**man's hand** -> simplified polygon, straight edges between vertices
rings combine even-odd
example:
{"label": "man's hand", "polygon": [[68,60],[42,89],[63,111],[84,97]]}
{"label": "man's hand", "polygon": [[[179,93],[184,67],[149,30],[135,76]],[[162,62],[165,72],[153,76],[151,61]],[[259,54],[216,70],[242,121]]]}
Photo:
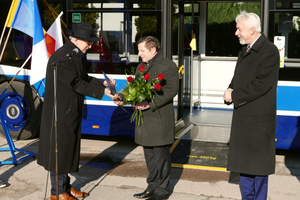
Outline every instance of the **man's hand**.
{"label": "man's hand", "polygon": [[151,108],[150,107],[150,106],[146,100],[141,103],[137,103],[135,106],[135,109],[144,110]]}
{"label": "man's hand", "polygon": [[114,99],[113,103],[114,101],[114,104],[119,105],[121,105],[125,103],[123,102],[121,97],[117,94],[116,93],[117,97]]}
{"label": "man's hand", "polygon": [[[113,84],[115,86],[116,85],[116,81],[114,79],[110,78],[110,82],[112,86]],[[107,84],[106,80],[102,83],[107,87],[108,87],[108,82]]]}
{"label": "man's hand", "polygon": [[223,98],[226,103],[232,103],[232,96],[231,96],[233,89],[229,88],[224,92]]}
{"label": "man's hand", "polygon": [[111,94],[111,90],[108,89],[110,88],[105,88],[104,92],[105,94],[106,95],[111,98],[111,99],[116,100],[119,98],[118,94],[113,94],[115,95]]}

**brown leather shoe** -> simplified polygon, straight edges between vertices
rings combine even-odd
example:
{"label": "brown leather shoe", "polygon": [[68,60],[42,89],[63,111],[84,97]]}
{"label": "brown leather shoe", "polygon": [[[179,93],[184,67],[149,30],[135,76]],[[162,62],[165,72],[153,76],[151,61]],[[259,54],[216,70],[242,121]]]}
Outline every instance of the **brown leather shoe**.
{"label": "brown leather shoe", "polygon": [[72,196],[77,198],[81,198],[89,196],[89,194],[84,192],[76,191],[72,186],[71,189],[68,193],[72,195]]}
{"label": "brown leather shoe", "polygon": [[[64,194],[59,195],[59,200],[77,200],[77,199],[71,196],[67,193],[62,193]],[[56,200],[56,195],[51,195],[51,200]]]}

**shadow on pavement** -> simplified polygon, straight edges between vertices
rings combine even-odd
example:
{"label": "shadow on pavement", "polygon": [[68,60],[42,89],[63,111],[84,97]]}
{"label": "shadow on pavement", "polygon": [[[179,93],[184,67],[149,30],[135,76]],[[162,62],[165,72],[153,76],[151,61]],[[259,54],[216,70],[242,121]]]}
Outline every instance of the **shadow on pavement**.
{"label": "shadow on pavement", "polygon": [[[9,186],[9,180],[15,173],[28,165],[32,162],[35,162],[36,160],[36,156],[32,157],[30,157],[15,164],[11,164],[12,167],[5,171],[4,173],[0,174],[0,178],[3,182],[7,183],[7,186]],[[38,140],[35,140],[18,149],[20,149],[28,151],[35,153],[37,153],[38,145]],[[26,156],[28,154],[26,154],[16,151],[15,154],[17,160],[18,160],[22,157]],[[7,155],[9,158],[0,161],[12,161],[12,157],[10,151],[5,151],[5,156]],[[1,163],[0,167],[5,165]],[[8,145],[3,145],[0,147],[5,146],[5,147]],[[4,155],[4,152],[0,152],[3,153]]]}
{"label": "shadow on pavement", "polygon": [[75,177],[76,180],[71,184],[77,190],[84,187],[90,183],[102,177],[92,188],[88,191],[89,193],[96,188],[98,184],[115,169],[118,168],[127,155],[134,150],[138,146],[134,142],[134,138],[110,137],[90,135],[82,135],[83,140],[84,139],[101,140],[117,142],[98,154],[93,154],[92,152],[87,154],[81,153],[80,164],[79,172],[70,174]]}
{"label": "shadow on pavement", "polygon": [[[281,155],[285,157],[284,160],[284,164],[286,167],[290,172],[291,175],[295,176],[298,180],[300,183],[300,150],[289,150],[277,149],[276,151],[276,155]],[[288,173],[290,173],[289,172],[285,172]]]}

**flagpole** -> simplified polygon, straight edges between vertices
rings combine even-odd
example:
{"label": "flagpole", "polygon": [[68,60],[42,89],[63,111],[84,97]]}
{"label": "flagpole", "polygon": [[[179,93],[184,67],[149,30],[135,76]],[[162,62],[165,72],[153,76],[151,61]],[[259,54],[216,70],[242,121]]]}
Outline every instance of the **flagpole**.
{"label": "flagpole", "polygon": [[5,49],[10,35],[12,29],[10,26],[9,32],[7,36],[6,40],[2,49],[0,57],[0,62],[1,62],[4,52]]}
{"label": "flagpole", "polygon": [[1,46],[2,40],[5,32],[6,26],[5,24],[1,35],[0,42],[0,48]]}

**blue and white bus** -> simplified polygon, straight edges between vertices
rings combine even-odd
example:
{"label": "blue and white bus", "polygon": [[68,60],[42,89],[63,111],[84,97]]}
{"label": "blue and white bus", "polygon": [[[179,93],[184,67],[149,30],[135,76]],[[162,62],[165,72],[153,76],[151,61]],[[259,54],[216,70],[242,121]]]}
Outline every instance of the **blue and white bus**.
{"label": "blue and white bus", "polygon": [[[300,89],[300,0],[233,0],[221,1],[209,0],[205,1],[199,0],[190,1],[186,0],[165,1],[161,0],[109,0],[104,2],[95,0],[44,0],[39,2],[39,6],[43,25],[46,30],[56,18],[51,16],[53,11],[57,13],[64,12],[62,19],[66,24],[62,30],[70,29],[77,20],[88,22],[95,27],[95,33],[100,37],[100,41],[94,44],[92,50],[86,54],[86,69],[89,74],[98,78],[103,78],[101,70],[116,80],[118,91],[124,86],[126,80],[125,69],[129,70],[139,63],[136,41],[143,36],[152,35],[160,39],[163,54],[176,62],[180,66],[184,65],[185,73],[180,76],[180,91],[174,100],[177,107],[177,121],[183,116],[182,110],[184,106],[198,107],[202,109],[233,110],[230,106],[224,105],[222,96],[232,77],[238,53],[241,47],[234,33],[236,28],[234,19],[240,10],[257,13],[262,18],[262,30],[272,43],[275,37],[285,37],[283,63],[279,75],[277,109],[276,147],[282,149],[300,149],[300,105],[299,101]],[[13,137],[17,139],[27,139],[38,135],[39,123],[43,98],[43,91],[29,84],[30,76],[30,63],[28,63],[3,99],[1,109]],[[86,97],[85,104],[85,111],[82,123],[82,133],[108,136],[115,135],[132,137],[134,133],[134,125],[128,121],[132,112],[131,107],[125,107],[126,112],[121,108],[117,107],[106,97],[101,101]],[[14,76],[30,52],[30,38],[14,30],[0,63],[0,91],[4,88],[10,78]],[[8,12],[11,0],[4,0],[0,6]],[[196,50],[192,51],[189,45],[194,35],[196,42]],[[5,23],[6,14],[0,16],[0,25]],[[18,111],[18,117],[14,115],[13,111]]]}

